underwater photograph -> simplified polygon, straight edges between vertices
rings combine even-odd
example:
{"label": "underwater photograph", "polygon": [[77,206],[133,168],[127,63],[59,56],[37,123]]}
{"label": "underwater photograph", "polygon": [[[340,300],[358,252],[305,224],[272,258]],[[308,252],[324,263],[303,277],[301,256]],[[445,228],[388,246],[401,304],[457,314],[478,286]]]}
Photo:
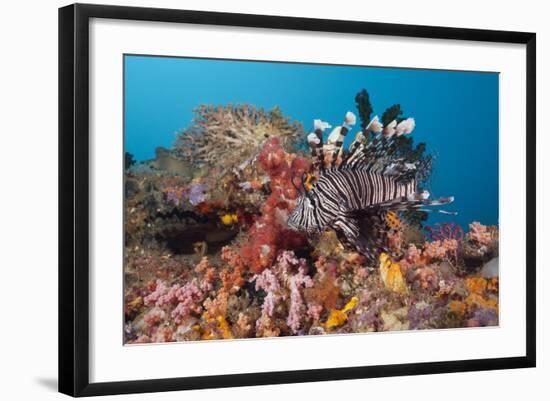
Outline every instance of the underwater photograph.
{"label": "underwater photograph", "polygon": [[499,325],[499,73],[196,58],[139,55],[124,55],[124,344],[133,344],[274,337],[352,334],[389,331],[476,328]]}

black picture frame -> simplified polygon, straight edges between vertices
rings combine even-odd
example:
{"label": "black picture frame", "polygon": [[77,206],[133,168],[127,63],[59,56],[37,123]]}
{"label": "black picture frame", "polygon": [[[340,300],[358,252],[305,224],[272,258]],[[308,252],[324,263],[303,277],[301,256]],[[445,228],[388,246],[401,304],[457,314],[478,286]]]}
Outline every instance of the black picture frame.
{"label": "black picture frame", "polygon": [[[532,33],[333,20],[164,9],[78,4],[59,8],[59,391],[72,396],[87,396],[242,386],[411,375],[535,367],[536,361],[536,317],[535,302],[536,262],[535,258],[536,222],[535,186],[536,72],[536,34]],[[89,206],[89,99],[89,22],[91,18],[98,18],[279,29],[426,38],[524,44],[526,48],[526,130],[527,134],[526,253],[526,355],[519,357],[467,360],[375,366],[359,366],[340,368],[271,372],[113,382],[90,383],[89,376]]]}

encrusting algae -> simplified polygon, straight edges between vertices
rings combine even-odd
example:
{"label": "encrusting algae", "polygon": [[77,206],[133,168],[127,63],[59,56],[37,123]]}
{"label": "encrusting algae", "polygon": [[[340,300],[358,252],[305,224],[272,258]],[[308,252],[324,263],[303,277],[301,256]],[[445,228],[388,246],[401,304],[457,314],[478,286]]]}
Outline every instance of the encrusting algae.
{"label": "encrusting algae", "polygon": [[347,112],[341,124],[333,128],[329,123],[317,119],[310,135],[278,109],[267,111],[249,105],[199,106],[192,126],[180,132],[173,148],[158,150],[154,161],[136,162],[127,154],[125,185],[125,271],[124,334],[126,344],[179,341],[222,340],[258,337],[291,336],[489,326],[499,324],[498,229],[474,221],[466,232],[455,223],[444,223],[429,227],[425,225],[427,211],[451,214],[452,197],[432,199],[425,185],[433,167],[425,144],[415,144],[411,135],[415,127],[414,118],[405,118],[398,104],[389,108],[381,118],[373,115],[367,91],[361,91],[356,99],[360,116]]}

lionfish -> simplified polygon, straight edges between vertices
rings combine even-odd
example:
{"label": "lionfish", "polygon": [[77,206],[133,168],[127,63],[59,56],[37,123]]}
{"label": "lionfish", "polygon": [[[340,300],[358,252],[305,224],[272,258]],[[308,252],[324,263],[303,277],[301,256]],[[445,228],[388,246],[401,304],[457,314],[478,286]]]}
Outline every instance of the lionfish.
{"label": "lionfish", "polygon": [[[313,160],[313,174],[303,175],[300,187],[293,183],[300,193],[296,206],[288,218],[288,227],[294,230],[304,232],[311,236],[319,234],[327,229],[333,229],[344,247],[357,250],[371,261],[375,260],[380,252],[389,252],[387,248],[387,213],[398,213],[410,210],[427,211],[435,211],[424,207],[443,205],[453,202],[453,196],[430,201],[428,191],[419,191],[418,186],[422,171],[426,171],[428,160],[422,160],[413,162],[405,160],[397,151],[397,138],[402,135],[411,133],[414,126],[414,120],[410,118],[399,123],[394,120],[384,128],[375,116],[363,131],[359,131],[346,153],[341,145],[357,119],[353,113],[347,112],[343,125],[334,128],[327,140],[327,144],[323,144],[323,131],[331,126],[320,120],[314,120],[314,132],[307,136]],[[368,142],[366,135],[375,135]],[[452,214],[443,210],[435,210],[438,212]],[[310,181],[311,177],[316,177],[312,185]]]}

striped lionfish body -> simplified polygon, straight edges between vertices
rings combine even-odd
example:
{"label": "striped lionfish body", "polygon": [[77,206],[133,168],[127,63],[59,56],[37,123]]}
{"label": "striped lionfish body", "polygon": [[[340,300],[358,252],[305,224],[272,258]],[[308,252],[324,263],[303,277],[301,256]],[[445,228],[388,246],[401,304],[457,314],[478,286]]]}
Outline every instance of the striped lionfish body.
{"label": "striped lionfish body", "polygon": [[[326,123],[315,120],[315,132],[308,137],[314,161],[313,165],[318,177],[314,184],[309,190],[303,186],[295,208],[288,219],[288,226],[295,230],[305,232],[309,235],[316,235],[328,229],[333,229],[344,246],[356,250],[373,261],[381,251],[387,251],[386,246],[388,228],[386,214],[409,210],[423,210],[427,206],[441,205],[452,202],[453,197],[430,200],[427,191],[420,192],[417,187],[419,164],[406,161],[396,155],[395,138],[411,131],[410,125],[401,131],[399,125],[394,124],[394,132],[390,135],[382,133],[367,144],[363,132],[359,132],[347,152],[343,152],[342,145],[345,136],[355,122],[355,116],[349,111],[342,127],[336,127],[330,135],[325,146],[322,142],[322,130],[329,127]],[[364,131],[377,130],[382,131],[382,127],[376,116]]]}

